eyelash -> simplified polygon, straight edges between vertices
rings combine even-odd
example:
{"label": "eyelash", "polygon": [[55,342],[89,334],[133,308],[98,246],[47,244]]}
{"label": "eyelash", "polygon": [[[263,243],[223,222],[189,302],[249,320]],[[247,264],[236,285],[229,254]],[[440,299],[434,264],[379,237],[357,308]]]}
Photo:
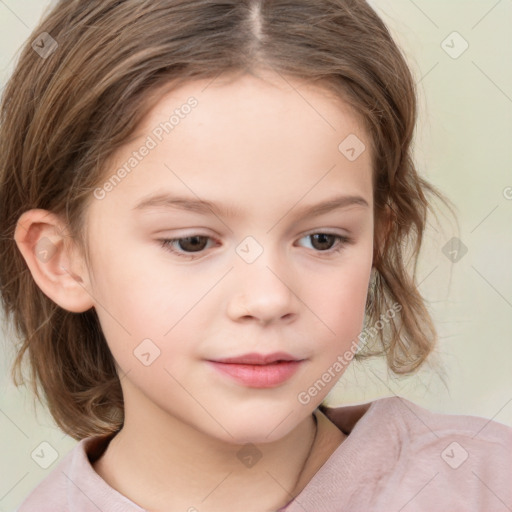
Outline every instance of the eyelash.
{"label": "eyelash", "polygon": [[[212,238],[205,235],[193,234],[194,235],[171,239],[160,239],[158,240],[164,249],[180,257],[187,259],[194,259],[196,255],[201,255],[205,250],[201,251],[189,253],[179,251],[173,248],[174,243],[187,238],[202,237],[210,239]],[[341,252],[346,246],[354,242],[351,238],[344,235],[326,232],[316,232],[305,235],[301,238],[310,237],[319,234],[334,236],[338,240],[338,244],[333,248],[323,251],[315,251],[321,254],[334,255]]]}

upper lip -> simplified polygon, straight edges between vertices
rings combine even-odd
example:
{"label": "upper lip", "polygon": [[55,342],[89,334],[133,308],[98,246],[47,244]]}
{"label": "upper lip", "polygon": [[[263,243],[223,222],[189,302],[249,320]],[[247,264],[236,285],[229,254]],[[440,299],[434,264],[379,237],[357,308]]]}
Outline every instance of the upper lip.
{"label": "upper lip", "polygon": [[275,353],[268,354],[250,353],[235,357],[219,359],[214,360],[214,362],[238,364],[247,364],[262,365],[269,364],[273,363],[277,361],[297,361],[302,360],[284,352],[273,352]]}

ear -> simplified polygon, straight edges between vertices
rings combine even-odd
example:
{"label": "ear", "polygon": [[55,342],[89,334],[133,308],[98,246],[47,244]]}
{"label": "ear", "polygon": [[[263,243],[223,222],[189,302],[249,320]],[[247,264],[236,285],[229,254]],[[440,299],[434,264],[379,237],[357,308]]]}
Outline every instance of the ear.
{"label": "ear", "polygon": [[95,304],[88,290],[90,287],[88,270],[84,260],[68,233],[65,225],[58,216],[46,210],[38,209],[32,209],[23,213],[18,220],[14,235],[14,239],[28,266],[34,280],[43,293],[61,307],[66,310],[73,312],[83,312],[91,308]]}

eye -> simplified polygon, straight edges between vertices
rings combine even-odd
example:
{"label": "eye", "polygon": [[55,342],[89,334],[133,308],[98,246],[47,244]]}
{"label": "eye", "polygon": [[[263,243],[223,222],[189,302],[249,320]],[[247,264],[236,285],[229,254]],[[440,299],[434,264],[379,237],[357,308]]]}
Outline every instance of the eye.
{"label": "eye", "polygon": [[[190,259],[194,257],[194,253],[203,251],[205,247],[205,241],[210,240],[210,237],[199,235],[191,235],[193,236],[170,239],[160,239],[162,247],[178,256]],[[177,245],[179,249],[175,249]]]}
{"label": "eye", "polygon": [[[206,249],[207,243],[211,238],[203,235],[195,234],[191,236],[171,239],[160,239],[159,241],[164,249],[180,257],[191,259],[196,256],[193,255],[202,253]],[[353,243],[351,238],[341,235],[330,233],[319,232],[309,234],[301,239],[306,239],[308,238],[312,240],[313,249],[317,249],[316,252],[323,253],[330,255],[338,253],[344,249],[346,245]]]}
{"label": "eye", "polygon": [[[317,233],[312,233],[305,236],[304,239],[311,239],[313,248],[318,248],[317,252],[326,253],[330,255],[338,253],[344,249],[346,245],[352,243],[352,239],[347,236],[324,232],[319,232]],[[335,243],[336,239],[338,243]]]}

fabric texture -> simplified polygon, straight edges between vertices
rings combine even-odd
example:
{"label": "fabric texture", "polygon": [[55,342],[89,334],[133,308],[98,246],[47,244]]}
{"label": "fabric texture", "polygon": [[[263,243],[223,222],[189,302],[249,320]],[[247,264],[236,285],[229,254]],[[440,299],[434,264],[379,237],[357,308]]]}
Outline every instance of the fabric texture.
{"label": "fabric texture", "polygon": [[[395,396],[383,398],[357,406],[331,408],[325,412],[326,417],[348,436],[331,455],[302,491],[281,510],[287,512],[429,512],[433,511],[468,512],[510,512],[512,508],[512,428],[497,422],[474,416],[434,413],[402,397]],[[142,508],[111,487],[95,472],[91,462],[101,455],[109,441],[107,437],[90,437],[80,441],[58,464],[52,471],[25,499],[15,512],[146,512]]]}

